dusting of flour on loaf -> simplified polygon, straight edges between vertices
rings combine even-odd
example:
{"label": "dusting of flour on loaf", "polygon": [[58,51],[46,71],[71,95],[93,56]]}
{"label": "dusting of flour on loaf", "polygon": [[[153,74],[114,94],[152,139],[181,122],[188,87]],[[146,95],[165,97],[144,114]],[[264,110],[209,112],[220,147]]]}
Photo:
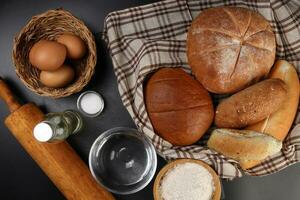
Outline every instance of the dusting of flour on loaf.
{"label": "dusting of flour on loaf", "polygon": [[198,164],[194,163],[185,163],[177,165],[166,173],[161,182],[160,189],[160,193],[163,200],[211,200],[214,192],[214,185],[213,178],[209,171],[202,166]]}
{"label": "dusting of flour on loaf", "polygon": [[284,62],[281,64],[281,67],[279,69],[280,72],[284,74],[284,73],[288,73],[287,72],[290,68],[290,66]]}
{"label": "dusting of flour on loaf", "polygon": [[[235,50],[237,49],[230,48],[226,48],[219,51],[219,56],[217,57],[218,63],[220,63],[218,67],[218,72],[219,74],[223,74],[227,75],[232,73],[235,67],[235,61],[238,54],[239,53]],[[238,48],[237,46],[236,48]]]}

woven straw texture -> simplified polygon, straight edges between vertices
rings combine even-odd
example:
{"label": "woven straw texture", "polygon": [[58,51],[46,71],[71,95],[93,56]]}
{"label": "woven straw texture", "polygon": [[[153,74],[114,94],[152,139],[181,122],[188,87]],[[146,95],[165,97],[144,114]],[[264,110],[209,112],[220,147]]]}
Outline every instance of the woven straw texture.
{"label": "woven straw texture", "polygon": [[[42,96],[47,96],[55,98],[65,97],[77,92],[81,91],[84,86],[89,82],[94,72],[97,59],[96,52],[96,46],[94,37],[92,34],[82,21],[73,16],[70,12],[60,9],[55,10],[50,10],[39,15],[34,16],[20,32],[14,41],[13,52],[13,59],[15,66],[15,70],[18,76],[27,87],[34,92]],[[73,61],[71,66],[75,67],[76,77],[72,84],[64,88],[49,88],[40,83],[39,78],[40,70],[32,66],[29,61],[29,53],[32,46],[38,41],[42,39],[54,40],[63,33],[71,33],[80,37],[85,43],[88,50],[84,58],[83,58],[78,61]]]}
{"label": "woven straw texture", "polygon": [[[206,144],[210,131],[195,145],[183,147],[173,146],[155,134],[146,110],[143,97],[143,85],[148,75],[153,72],[162,67],[181,67],[191,74],[191,70],[187,63],[186,52],[186,34],[192,20],[203,10],[211,7],[224,6],[237,6],[251,9],[261,14],[269,21],[276,36],[277,44],[277,48],[276,55],[277,59],[284,59],[294,64],[299,72],[300,68],[300,6],[298,0],[285,1],[273,0],[252,1],[240,0],[221,1],[217,0],[207,1],[183,0],[179,1],[175,0],[169,0],[147,5],[128,9],[110,13],[106,19],[104,37],[107,43],[113,61],[115,73],[117,77],[119,90],[122,101],[140,131],[141,131],[151,139],[158,153],[163,157],[168,160],[179,158],[192,158],[201,160],[212,166],[221,177],[231,179],[242,176],[243,172],[236,161],[227,158],[208,148]],[[284,143],[281,152],[269,157],[256,167],[244,172],[249,175],[260,176],[271,174],[283,169],[288,166],[300,161],[300,125],[297,125],[300,121],[298,112],[294,125]],[[223,97],[218,96],[214,96],[214,101],[217,101]]]}

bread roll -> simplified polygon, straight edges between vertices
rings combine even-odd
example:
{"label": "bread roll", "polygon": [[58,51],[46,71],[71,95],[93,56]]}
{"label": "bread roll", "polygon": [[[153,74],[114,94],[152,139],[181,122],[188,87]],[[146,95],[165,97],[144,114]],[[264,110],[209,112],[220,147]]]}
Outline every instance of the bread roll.
{"label": "bread roll", "polygon": [[192,69],[196,77],[209,92],[223,94],[236,92],[259,80],[267,75],[274,62],[276,46],[275,37],[270,25],[266,19],[260,14],[245,8],[235,7],[220,7],[204,10],[193,21],[191,26],[188,31],[187,40],[187,52],[188,62]]}
{"label": "bread roll", "polygon": [[174,145],[189,145],[194,143],[200,139],[210,126],[213,120],[214,112],[211,98],[209,94],[198,81],[194,80],[192,77],[182,70],[178,68],[165,68],[161,69],[151,76],[146,86],[145,95],[146,107],[151,121],[155,131],[157,134]]}
{"label": "bread roll", "polygon": [[280,151],[282,147],[282,142],[272,137],[265,134],[260,133],[253,131],[245,130],[223,129],[215,129],[210,137],[208,141],[208,147],[228,157],[238,161],[243,169],[247,169],[253,167],[266,158]]}
{"label": "bread roll", "polygon": [[224,128],[241,128],[258,122],[264,119],[273,112],[277,111],[285,99],[286,97],[286,85],[282,80],[278,79],[267,79],[249,87],[239,92],[224,100],[217,106],[215,118],[215,123],[217,127]]}
{"label": "bread roll", "polygon": [[286,97],[279,109],[275,112],[262,121],[244,128],[251,131],[252,130],[268,134],[278,139],[279,140],[283,141],[287,135],[290,129],[296,114],[298,106],[299,98],[299,78],[294,66],[283,60],[277,61],[270,74],[270,78],[277,78],[282,80],[286,83],[287,87],[287,92]]}

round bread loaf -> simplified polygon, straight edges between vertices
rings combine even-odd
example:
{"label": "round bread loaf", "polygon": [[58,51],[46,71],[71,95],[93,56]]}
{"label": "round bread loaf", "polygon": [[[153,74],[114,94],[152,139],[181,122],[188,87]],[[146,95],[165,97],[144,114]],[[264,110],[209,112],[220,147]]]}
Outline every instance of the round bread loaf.
{"label": "round bread loaf", "polygon": [[240,90],[266,76],[274,62],[276,46],[275,36],[268,22],[259,14],[253,11],[244,8],[234,7],[219,7],[205,10],[194,20],[188,32],[187,41],[187,52],[188,62],[191,67],[194,74],[204,87],[211,92],[221,94],[232,93]]}
{"label": "round bread loaf", "polygon": [[214,114],[213,106],[211,98],[209,94],[201,84],[181,69],[177,68],[162,68],[152,75],[148,81],[145,90],[145,98],[147,110],[154,129],[157,134],[172,144],[181,146],[193,144],[200,139],[210,126],[213,120]]}

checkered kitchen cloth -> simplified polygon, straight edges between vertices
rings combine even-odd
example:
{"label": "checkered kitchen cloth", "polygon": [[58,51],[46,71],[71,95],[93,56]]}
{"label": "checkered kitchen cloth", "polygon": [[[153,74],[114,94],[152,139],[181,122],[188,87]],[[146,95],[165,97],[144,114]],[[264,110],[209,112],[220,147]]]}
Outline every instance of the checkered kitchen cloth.
{"label": "checkered kitchen cloth", "polygon": [[[108,46],[113,61],[114,69],[117,79],[119,92],[123,103],[140,131],[147,135],[152,141],[158,153],[167,160],[178,158],[191,158],[203,160],[214,168],[221,177],[230,179],[243,176],[242,171],[236,161],[225,157],[212,150],[209,149],[204,145],[209,137],[209,133],[195,145],[183,147],[173,146],[169,143],[156,135],[154,131],[146,111],[143,99],[143,84],[148,74],[162,67],[181,67],[185,70],[190,73],[190,68],[187,63],[186,52],[186,34],[192,20],[203,10],[211,7],[224,6],[234,6],[245,7],[256,11],[262,14],[270,23],[276,35],[277,43],[277,59],[284,59],[294,64],[300,72],[300,0],[263,0],[257,1],[235,0],[224,1],[216,0],[197,0],[168,0],[152,4],[123,10],[110,13],[105,20],[104,38]],[[296,118],[294,126],[286,140],[280,153],[268,158],[261,164],[244,173],[252,175],[259,176],[271,174],[300,161],[300,125],[296,125],[300,120],[300,115]]]}

